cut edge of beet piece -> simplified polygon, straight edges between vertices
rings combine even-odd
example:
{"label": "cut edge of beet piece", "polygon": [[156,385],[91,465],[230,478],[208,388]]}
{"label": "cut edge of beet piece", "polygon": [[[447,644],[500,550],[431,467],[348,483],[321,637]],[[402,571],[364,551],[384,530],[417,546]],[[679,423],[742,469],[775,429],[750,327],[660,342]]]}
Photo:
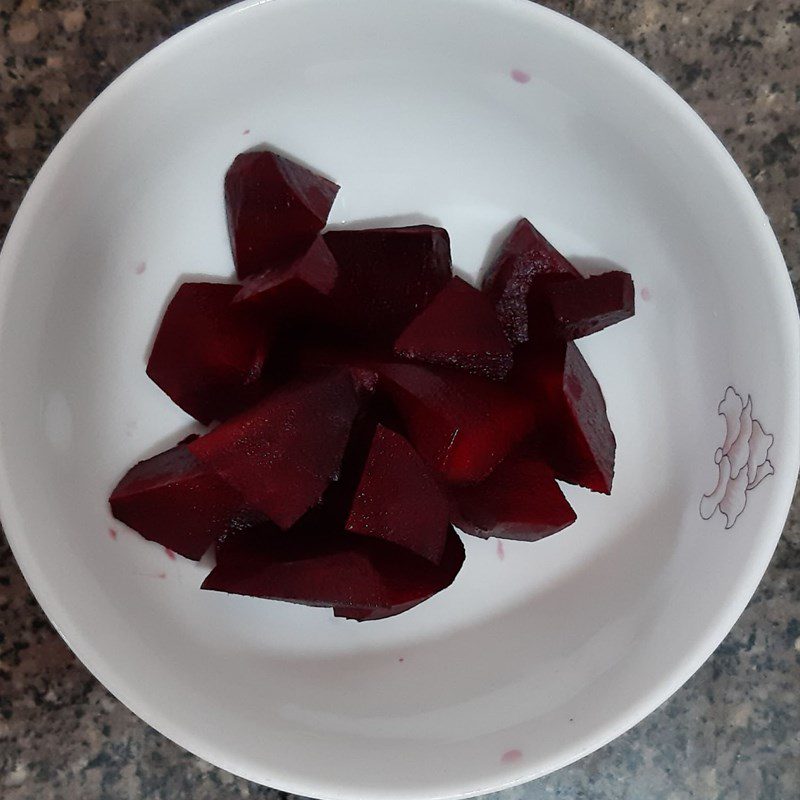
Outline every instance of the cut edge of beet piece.
{"label": "cut edge of beet piece", "polygon": [[331,295],[331,320],[343,329],[372,340],[392,341],[453,277],[449,235],[443,228],[429,225],[415,225],[400,227],[330,230],[322,234],[339,267],[338,282]]}
{"label": "cut edge of beet piece", "polygon": [[318,310],[319,302],[331,293],[335,285],[338,272],[336,261],[321,236],[316,236],[310,246],[297,257],[282,268],[269,270],[244,279],[243,284],[234,299],[234,303],[250,304],[271,310],[283,316],[298,312],[313,312]]}
{"label": "cut edge of beet piece", "polygon": [[215,540],[232,532],[244,530],[263,521],[263,515],[250,508],[238,492],[205,468],[192,454],[186,444],[182,443],[171,449],[136,464],[122,478],[112,492],[109,499],[112,515],[148,540],[153,541],[191,560],[199,560]]}
{"label": "cut edge of beet piece", "polygon": [[378,423],[345,527],[351,532],[388,541],[435,563],[440,563],[446,545],[449,522],[449,509],[447,501],[425,463],[409,442],[401,435]]}
{"label": "cut edge of beet piece", "polygon": [[205,425],[225,418],[254,398],[256,385],[262,374],[272,339],[271,329],[247,309],[234,306],[232,300],[239,288],[235,284],[186,282],[179,287],[170,301],[160,322],[148,359],[146,375],[183,410]]}
{"label": "cut edge of beet piece", "polygon": [[289,383],[275,390],[258,404],[237,415],[188,445],[194,455],[242,494],[250,505],[259,510],[282,529],[291,528],[307,510],[319,502],[330,482],[337,479],[352,425],[364,398],[350,371],[342,369]]}
{"label": "cut edge of beet piece", "polygon": [[231,246],[237,274],[240,279],[285,265],[307,248],[325,225],[339,188],[337,184],[289,158],[268,150],[255,150],[239,154],[228,168],[224,183],[227,219]]}
{"label": "cut edge of beet piece", "polygon": [[534,427],[536,416],[534,404],[508,386],[457,370],[406,363],[391,363],[376,366],[383,389],[395,404],[406,425],[409,439],[426,462],[444,482],[452,484],[471,484],[483,480]]}
{"label": "cut edge of beet piece", "polygon": [[513,362],[512,348],[489,297],[456,275],[449,282],[405,329],[395,342],[394,353],[408,360],[465,370],[493,380],[504,380],[510,372]]}
{"label": "cut edge of beet piece", "polygon": [[536,405],[539,415],[538,429],[525,442],[543,454],[558,479],[609,495],[613,479],[616,443],[608,418],[604,396],[596,378],[573,342],[555,339],[537,345],[527,344],[517,349],[511,382],[520,393],[527,393]]}
{"label": "cut edge of beet piece", "polygon": [[515,345],[529,341],[529,298],[535,284],[542,282],[546,284],[549,280],[580,279],[580,274],[570,262],[554,248],[540,232],[525,218],[521,218],[503,244],[483,278],[480,289],[490,297],[495,306],[498,316],[508,338]]}
{"label": "cut edge of beet piece", "polygon": [[569,342],[566,348],[564,374],[564,396],[576,424],[584,435],[586,449],[585,460],[590,458],[596,469],[584,473],[578,481],[566,465],[556,471],[557,476],[570,483],[575,482],[593,491],[605,494],[611,494],[615,465],[616,440],[608,418],[606,403],[601,387],[577,346]]}
{"label": "cut edge of beet piece", "polygon": [[485,481],[475,485],[450,490],[454,524],[465,533],[482,538],[498,538],[533,542],[557,533],[575,522],[576,515],[557,483],[553,471],[544,461],[512,453]]}
{"label": "cut edge of beet piece", "polygon": [[554,321],[559,334],[568,339],[577,339],[597,332],[635,315],[635,292],[631,274],[621,271],[611,271],[588,277],[580,281],[562,281],[553,283],[546,288],[547,297]]}

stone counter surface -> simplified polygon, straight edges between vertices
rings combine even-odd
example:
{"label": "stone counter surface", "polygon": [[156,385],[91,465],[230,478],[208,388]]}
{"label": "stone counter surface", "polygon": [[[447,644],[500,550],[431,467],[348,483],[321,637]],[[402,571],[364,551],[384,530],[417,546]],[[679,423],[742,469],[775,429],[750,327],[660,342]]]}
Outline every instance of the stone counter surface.
{"label": "stone counter surface", "polygon": [[[496,800],[537,800],[554,797],[596,800],[723,800],[791,800],[800,795],[800,504],[796,501],[786,531],[762,585],[735,629],[701,670],[668,702],[628,734],[575,765],[536,782],[492,796]],[[284,800],[288,795],[240,780],[193,757],[146,726],[107,693],[76,659],[44,619],[0,534],[0,796],[6,800],[101,799]],[[800,269],[800,3],[795,0],[549,0],[545,4],[605,34],[657,71],[700,113],[735,156],[771,218],[797,287]],[[208,0],[0,0],[0,240],[5,234],[26,189],[53,146],[91,100],[130,63],[176,31],[225,4]]]}

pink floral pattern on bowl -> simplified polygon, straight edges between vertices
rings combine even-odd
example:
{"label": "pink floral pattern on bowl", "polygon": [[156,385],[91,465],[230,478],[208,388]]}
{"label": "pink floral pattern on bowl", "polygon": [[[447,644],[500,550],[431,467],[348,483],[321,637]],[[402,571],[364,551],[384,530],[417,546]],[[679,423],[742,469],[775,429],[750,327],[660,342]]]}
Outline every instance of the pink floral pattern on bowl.
{"label": "pink floral pattern on bowl", "polygon": [[759,420],[753,417],[753,402],[749,394],[746,403],[733,387],[729,385],[717,411],[725,420],[726,430],[723,445],[715,451],[715,462],[718,468],[718,477],[716,486],[711,493],[704,495],[700,502],[700,516],[707,521],[719,510],[726,519],[725,529],[731,529],[746,507],[748,494],[775,471],[768,454],[774,442],[774,436],[765,432]]}

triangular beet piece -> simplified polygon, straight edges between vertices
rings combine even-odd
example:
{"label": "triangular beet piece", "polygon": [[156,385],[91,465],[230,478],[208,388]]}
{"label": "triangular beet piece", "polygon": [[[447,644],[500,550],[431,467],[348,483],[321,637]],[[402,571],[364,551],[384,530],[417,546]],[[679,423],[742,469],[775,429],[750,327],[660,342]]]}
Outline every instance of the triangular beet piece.
{"label": "triangular beet piece", "polygon": [[392,341],[450,280],[452,274],[449,237],[444,229],[426,225],[408,227],[328,231],[323,236],[339,267],[339,277],[332,295],[333,314],[336,323],[369,339],[377,338]]}
{"label": "triangular beet piece", "polygon": [[384,616],[402,611],[428,598],[450,585],[463,564],[464,550],[457,533],[450,527],[444,556],[439,566],[393,545],[328,527],[318,522],[313,526],[302,523],[297,528],[283,534],[271,526],[228,537],[217,547],[217,565],[202,584],[202,589],[281,600],[315,606],[337,607],[343,612],[351,610],[354,616],[366,618],[367,613]]}
{"label": "triangular beet piece", "polygon": [[477,485],[452,489],[453,521],[462,531],[483,538],[493,537],[526,541],[535,541],[555,533],[572,524],[577,517],[556,482],[551,468],[541,460],[511,455],[496,468],[489,477]]}
{"label": "triangular beet piece", "polygon": [[630,274],[620,271],[613,271],[589,277],[579,281],[564,281],[551,284],[546,289],[549,304],[558,333],[566,339],[577,339],[597,332],[634,315],[635,309],[635,298],[633,282]]}
{"label": "triangular beet piece", "polygon": [[449,526],[449,510],[447,501],[425,463],[404,437],[379,424],[374,436],[346,526],[349,531],[391,542],[435,563],[439,563],[444,552]]}
{"label": "triangular beet piece", "polygon": [[168,306],[160,325],[147,366],[147,374],[179,407],[204,424],[229,416],[254,398],[268,352],[271,337],[264,324],[248,309],[236,306],[232,301],[238,290],[235,285],[206,283],[184,283],[178,290]]}
{"label": "triangular beet piece", "polygon": [[350,431],[362,399],[349,372],[340,371],[282,387],[254,406],[229,420],[188,445],[193,454],[228,483],[240,491],[251,506],[258,509],[281,528],[288,529],[312,506],[319,502],[328,484],[337,478]]}
{"label": "triangular beet piece", "polygon": [[240,531],[264,521],[264,516],[249,508],[240,493],[209,471],[196,459],[185,445],[181,445],[135,465],[121,480],[109,499],[114,517],[140,533],[145,538],[158,543],[190,559],[198,560],[214,540],[233,532]]}
{"label": "triangular beet piece", "polygon": [[308,248],[315,236],[325,225],[339,186],[291,160],[270,151],[253,151],[238,155],[225,176],[225,194],[229,232],[237,274],[240,279],[286,264]]}
{"label": "triangular beet piece", "polygon": [[281,316],[310,313],[318,309],[322,300],[330,294],[334,287],[338,271],[335,260],[321,237],[316,237],[310,247],[285,267],[264,272],[246,279],[235,298],[235,302],[255,305]]}
{"label": "triangular beet piece", "polygon": [[537,445],[559,479],[607,494],[611,492],[614,470],[616,443],[607,415],[605,401],[598,382],[573,342],[551,342],[542,347],[526,346],[517,350],[512,383],[522,391],[527,391],[536,402],[540,420]]}
{"label": "triangular beet piece", "polygon": [[533,226],[528,220],[523,218],[517,224],[502,246],[496,258],[483,279],[482,290],[491,299],[507,337],[515,345],[529,340],[529,308],[535,324],[540,305],[537,301],[546,286],[553,281],[576,279],[581,277],[573,265],[556,250]]}
{"label": "triangular beet piece", "polygon": [[512,350],[489,297],[456,276],[410,324],[395,342],[394,350],[397,355],[414,361],[466,370],[494,380],[504,380],[512,367]]}
{"label": "triangular beet piece", "polygon": [[532,402],[503,385],[458,371],[407,364],[387,364],[378,367],[382,387],[394,402],[406,425],[410,440],[419,453],[445,482],[457,484],[475,483],[485,478],[532,429],[535,421],[535,408]]}

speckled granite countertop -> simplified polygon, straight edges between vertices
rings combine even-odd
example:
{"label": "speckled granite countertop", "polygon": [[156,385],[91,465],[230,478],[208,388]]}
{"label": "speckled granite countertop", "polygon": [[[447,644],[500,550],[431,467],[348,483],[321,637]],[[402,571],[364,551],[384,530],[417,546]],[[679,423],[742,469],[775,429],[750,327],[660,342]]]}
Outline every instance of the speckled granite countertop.
{"label": "speckled granite countertop", "polygon": [[[762,586],[730,636],[703,668],[664,706],[628,734],[583,761],[539,781],[495,796],[496,800],[534,800],[558,797],[598,800],[773,799],[800,798],[800,503],[796,502],[786,530]],[[81,666],[43,618],[0,535],[0,796],[6,800],[119,799],[288,798],[282,793],[249,784],[196,759],[148,728],[117,702]],[[696,108],[734,154],[770,216],[796,283],[800,278],[800,4],[796,0],[549,0],[546,4],[607,35],[656,70]],[[25,190],[53,146],[88,103],[128,64],[177,30],[225,4],[209,0],[91,0],[0,0],[0,170],[0,239],[5,234]]]}

